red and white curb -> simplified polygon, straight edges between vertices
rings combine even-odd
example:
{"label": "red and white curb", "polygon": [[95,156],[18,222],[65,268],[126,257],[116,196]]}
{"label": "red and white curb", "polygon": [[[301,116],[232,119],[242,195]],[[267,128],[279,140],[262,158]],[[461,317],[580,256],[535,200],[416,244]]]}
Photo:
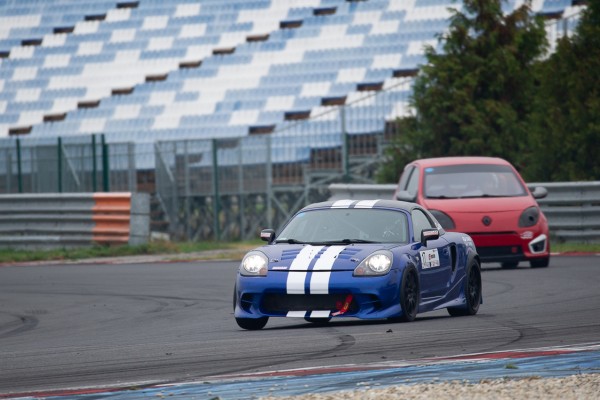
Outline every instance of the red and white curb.
{"label": "red and white curb", "polygon": [[211,376],[201,381],[203,382],[212,382],[229,380],[252,379],[258,379],[270,377],[291,377],[315,375],[334,373],[347,372],[369,371],[412,366],[424,366],[460,362],[479,362],[503,359],[513,359],[571,354],[576,352],[600,350],[600,343],[590,343],[581,345],[544,347],[540,348],[511,350],[492,352],[472,353],[468,354],[442,357],[425,358],[405,361],[392,361],[379,363],[361,364],[350,364],[331,366],[304,368],[237,374],[230,374]]}

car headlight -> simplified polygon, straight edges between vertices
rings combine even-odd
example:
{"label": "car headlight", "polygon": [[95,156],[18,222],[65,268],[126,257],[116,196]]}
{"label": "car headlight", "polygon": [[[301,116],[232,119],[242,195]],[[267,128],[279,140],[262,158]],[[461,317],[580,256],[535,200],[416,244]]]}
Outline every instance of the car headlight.
{"label": "car headlight", "polygon": [[383,275],[388,273],[390,269],[392,264],[393,256],[391,252],[385,250],[381,250],[373,253],[366,258],[355,268],[354,273],[355,276],[374,276]]}
{"label": "car headlight", "polygon": [[518,226],[521,227],[530,227],[536,225],[539,219],[540,213],[538,207],[533,206],[524,210],[520,216]]}
{"label": "car headlight", "polygon": [[450,230],[455,229],[455,224],[451,217],[447,214],[441,211],[433,209],[428,210],[436,219],[442,227],[443,229]]}
{"label": "car headlight", "polygon": [[266,256],[262,253],[257,251],[253,251],[246,254],[242,261],[240,270],[240,274],[246,276],[266,276],[267,272],[267,268],[268,260]]}

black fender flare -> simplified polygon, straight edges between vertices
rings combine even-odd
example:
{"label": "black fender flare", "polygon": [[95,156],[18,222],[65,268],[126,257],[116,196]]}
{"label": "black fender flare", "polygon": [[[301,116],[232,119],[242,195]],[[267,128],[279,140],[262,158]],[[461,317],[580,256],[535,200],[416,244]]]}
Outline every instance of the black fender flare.
{"label": "black fender flare", "polygon": [[416,265],[411,261],[409,261],[402,270],[400,276],[400,280],[398,286],[398,296],[400,297],[401,286],[407,269],[413,268],[415,270],[417,279],[417,284],[419,289],[418,296],[418,305],[420,305],[421,297],[421,287],[420,276],[419,271]]}
{"label": "black fender flare", "polygon": [[[479,270],[480,277],[481,275],[481,261],[479,256],[477,252],[470,248],[468,248],[467,259],[467,261],[465,267],[465,280],[468,267],[471,265],[475,262],[475,264]],[[483,283],[481,286],[481,295],[480,304],[483,304]]]}

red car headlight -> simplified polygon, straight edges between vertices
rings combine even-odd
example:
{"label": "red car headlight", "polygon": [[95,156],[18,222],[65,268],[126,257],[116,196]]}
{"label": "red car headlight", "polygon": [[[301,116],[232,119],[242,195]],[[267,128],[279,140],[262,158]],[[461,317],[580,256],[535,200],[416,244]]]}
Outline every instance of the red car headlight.
{"label": "red car headlight", "polygon": [[521,227],[530,227],[536,225],[539,220],[540,212],[539,207],[533,206],[524,210],[520,216],[518,226]]}

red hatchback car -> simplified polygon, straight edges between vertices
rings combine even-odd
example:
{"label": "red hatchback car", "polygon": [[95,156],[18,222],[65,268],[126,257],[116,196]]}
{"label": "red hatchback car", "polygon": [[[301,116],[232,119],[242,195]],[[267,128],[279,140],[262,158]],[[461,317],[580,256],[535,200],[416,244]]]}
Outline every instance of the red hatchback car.
{"label": "red hatchback car", "polygon": [[395,193],[395,199],[416,202],[428,209],[446,230],[463,232],[469,234],[475,243],[482,262],[500,262],[503,268],[517,268],[519,261],[529,261],[532,268],[548,267],[550,252],[548,222],[535,200],[547,196],[547,189],[538,186],[531,193],[520,175],[510,163],[500,158],[482,157],[449,157],[416,160],[405,166]]}

